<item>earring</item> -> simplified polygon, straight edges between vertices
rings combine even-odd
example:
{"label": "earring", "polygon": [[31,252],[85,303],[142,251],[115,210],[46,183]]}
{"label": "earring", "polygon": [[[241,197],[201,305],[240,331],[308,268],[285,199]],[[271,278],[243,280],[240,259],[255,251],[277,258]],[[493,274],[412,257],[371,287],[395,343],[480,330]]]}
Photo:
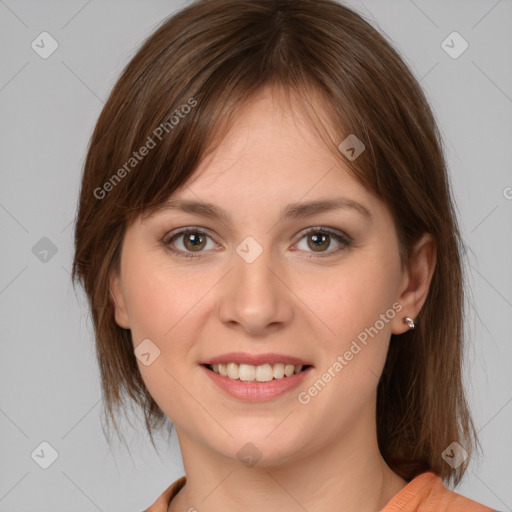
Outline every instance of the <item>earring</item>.
{"label": "earring", "polygon": [[409,328],[409,329],[413,330],[415,327],[414,321],[412,318],[408,317],[404,317],[403,319],[403,323],[407,324]]}

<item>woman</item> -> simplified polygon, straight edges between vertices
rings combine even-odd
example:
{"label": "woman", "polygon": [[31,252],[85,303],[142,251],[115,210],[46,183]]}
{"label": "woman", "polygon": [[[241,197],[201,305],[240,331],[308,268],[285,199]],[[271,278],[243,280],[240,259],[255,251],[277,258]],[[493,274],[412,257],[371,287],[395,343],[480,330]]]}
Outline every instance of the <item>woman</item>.
{"label": "woman", "polygon": [[395,50],[360,15],[333,1],[212,0],[195,2],[164,22],[135,55],[116,84],[94,130],[85,165],[76,230],[74,278],[84,285],[91,306],[107,416],[117,427],[115,415],[127,396],[142,407],[149,436],[169,419],[176,428],[186,475],[168,487],[147,512],[240,510],[425,511],[488,511],[492,510],[445,488],[443,481],[460,482],[477,439],[462,387],[461,368],[463,353],[461,243],[448,183],[441,142],[434,117],[416,80]]}

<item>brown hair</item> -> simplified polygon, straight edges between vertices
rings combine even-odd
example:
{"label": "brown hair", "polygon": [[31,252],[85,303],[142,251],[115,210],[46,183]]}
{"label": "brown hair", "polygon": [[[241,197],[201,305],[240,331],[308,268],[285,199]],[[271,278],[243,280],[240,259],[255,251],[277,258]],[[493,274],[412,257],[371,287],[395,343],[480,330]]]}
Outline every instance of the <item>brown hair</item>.
{"label": "brown hair", "polygon": [[[92,313],[105,410],[117,428],[114,411],[119,409],[127,396],[142,408],[149,435],[167,419],[148,392],[136,364],[130,331],[117,326],[109,293],[109,271],[118,266],[124,230],[137,216],[154,210],[187,181],[208,150],[224,132],[238,107],[265,85],[295,94],[294,98],[335,131],[338,140],[323,138],[339,159],[361,183],[386,203],[395,219],[403,265],[407,265],[409,251],[423,233],[431,233],[437,243],[437,261],[428,297],[416,322],[416,330],[392,338],[384,370],[378,386],[377,428],[380,451],[391,468],[408,480],[428,469],[457,484],[466,470],[469,458],[455,470],[442,459],[441,453],[455,440],[470,453],[479,445],[464,393],[462,378],[464,290],[461,260],[463,248],[451,199],[441,139],[436,123],[423,91],[400,56],[377,30],[351,9],[330,0],[204,0],[193,3],[169,18],[148,38],[124,70],[103,109],[91,139],[85,164],[75,234],[74,280],[84,285]],[[355,161],[348,161],[336,147],[349,134],[355,134],[367,148]]]}

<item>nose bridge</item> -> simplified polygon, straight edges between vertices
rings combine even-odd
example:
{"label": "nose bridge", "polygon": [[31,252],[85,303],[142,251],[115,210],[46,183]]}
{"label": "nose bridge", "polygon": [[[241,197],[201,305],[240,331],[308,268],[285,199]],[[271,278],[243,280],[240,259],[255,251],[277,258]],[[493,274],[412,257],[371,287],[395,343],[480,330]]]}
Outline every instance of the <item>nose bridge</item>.
{"label": "nose bridge", "polygon": [[229,323],[235,323],[254,333],[261,331],[271,324],[284,323],[290,319],[292,310],[289,296],[285,287],[275,275],[278,271],[279,265],[271,248],[263,246],[252,237],[247,237],[236,247],[236,251],[233,255],[233,263],[234,267],[226,284],[223,288],[219,311],[221,321]]}
{"label": "nose bridge", "polygon": [[241,286],[245,287],[251,294],[258,293],[262,291],[268,293],[274,284],[275,276],[269,269],[276,266],[273,256],[271,248],[267,247],[263,248],[258,242],[253,239],[251,240],[246,240],[239,245],[236,250],[237,255],[234,259],[236,277]]}

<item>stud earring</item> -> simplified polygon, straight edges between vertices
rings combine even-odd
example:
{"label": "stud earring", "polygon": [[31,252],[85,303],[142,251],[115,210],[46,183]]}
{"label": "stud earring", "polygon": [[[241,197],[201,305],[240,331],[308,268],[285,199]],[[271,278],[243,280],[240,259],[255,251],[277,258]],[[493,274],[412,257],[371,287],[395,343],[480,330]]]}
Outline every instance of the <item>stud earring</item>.
{"label": "stud earring", "polygon": [[403,319],[403,323],[407,324],[410,330],[413,330],[415,327],[414,321],[412,318],[408,317],[404,317]]}

